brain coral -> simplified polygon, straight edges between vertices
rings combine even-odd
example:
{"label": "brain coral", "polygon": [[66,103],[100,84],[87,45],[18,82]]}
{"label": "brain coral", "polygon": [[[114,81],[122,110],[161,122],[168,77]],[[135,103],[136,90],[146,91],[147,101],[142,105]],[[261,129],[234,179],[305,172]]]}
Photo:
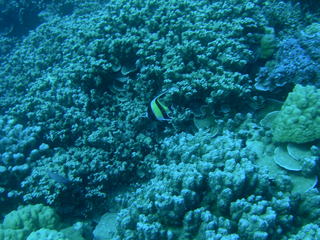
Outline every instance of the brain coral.
{"label": "brain coral", "polygon": [[49,207],[45,206],[41,204],[34,205],[28,205],[20,208],[9,213],[4,217],[3,224],[0,224],[0,240],[25,240],[27,235],[31,232],[39,229],[40,228],[46,228],[50,229],[56,227],[58,224],[58,217],[53,209]]}
{"label": "brain coral", "polygon": [[57,225],[58,220],[54,210],[49,207],[45,206],[41,204],[37,204],[35,205],[28,205],[17,210],[15,210],[6,215],[3,222],[3,227],[7,229],[26,229],[30,231],[41,228],[41,227],[52,228]]}
{"label": "brain coral", "polygon": [[278,142],[288,142],[303,143],[312,141],[320,138],[320,94],[320,90],[312,86],[308,86],[296,85],[292,92],[288,96],[280,112],[277,116],[273,122],[272,126],[273,136],[274,140]]}

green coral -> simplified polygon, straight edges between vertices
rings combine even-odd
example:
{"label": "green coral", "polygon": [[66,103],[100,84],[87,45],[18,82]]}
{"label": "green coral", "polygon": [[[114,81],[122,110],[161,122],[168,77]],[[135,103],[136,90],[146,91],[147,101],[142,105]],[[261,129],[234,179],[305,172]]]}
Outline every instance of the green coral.
{"label": "green coral", "polygon": [[37,204],[35,205],[28,205],[21,208],[13,211],[6,215],[0,229],[0,239],[4,239],[9,240],[13,239],[16,240],[24,240],[27,236],[31,232],[41,228],[48,228],[48,229],[56,227],[58,223],[58,217],[52,208],[45,206],[41,204]]}
{"label": "green coral", "polygon": [[273,139],[277,142],[285,142],[304,143],[308,142],[313,141],[320,138],[320,90],[312,86],[308,86],[296,85],[292,92],[288,96],[281,110],[275,119],[272,124]]}
{"label": "green coral", "polygon": [[260,41],[260,57],[263,59],[267,59],[271,57],[275,51],[276,47],[276,37],[273,28],[267,28],[265,29],[265,33],[262,37]]}
{"label": "green coral", "polygon": [[3,240],[24,240],[28,233],[27,230],[17,229],[4,229],[2,226],[0,229],[0,239]]}
{"label": "green coral", "polygon": [[319,34],[320,32],[320,23],[312,23],[312,24],[308,26],[304,29],[304,33],[310,36],[311,35]]}

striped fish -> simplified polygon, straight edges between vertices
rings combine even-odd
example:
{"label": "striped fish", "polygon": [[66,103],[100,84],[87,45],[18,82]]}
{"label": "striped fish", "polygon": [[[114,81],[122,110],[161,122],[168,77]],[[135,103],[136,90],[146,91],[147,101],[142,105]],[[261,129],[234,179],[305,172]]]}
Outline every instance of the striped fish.
{"label": "striped fish", "polygon": [[166,92],[163,93],[157,96],[153,99],[148,107],[148,114],[149,118],[156,120],[163,121],[167,121],[172,119],[168,116],[169,110],[164,104],[160,102],[159,98],[161,98]]}

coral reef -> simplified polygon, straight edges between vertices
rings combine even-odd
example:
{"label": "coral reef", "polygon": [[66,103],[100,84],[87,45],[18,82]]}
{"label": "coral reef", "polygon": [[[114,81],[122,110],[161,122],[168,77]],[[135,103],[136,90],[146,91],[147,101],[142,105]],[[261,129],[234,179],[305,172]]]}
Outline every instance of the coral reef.
{"label": "coral reef", "polygon": [[[310,190],[304,195],[291,194],[290,192],[297,192],[302,193],[300,183],[287,172],[280,169],[275,173],[271,162],[265,162],[266,154],[260,159],[255,145],[250,144],[249,140],[246,145],[243,140],[252,138],[252,131],[246,130],[248,126],[252,127],[254,123],[250,121],[241,126],[241,134],[237,135],[225,129],[220,136],[213,137],[211,132],[201,130],[194,135],[182,133],[178,135],[164,139],[159,151],[164,161],[162,165],[158,165],[154,171],[155,177],[145,185],[141,186],[128,202],[128,207],[121,210],[118,216],[118,236],[112,239],[256,239],[286,239],[293,236],[298,238],[307,234],[304,230],[317,226],[312,224],[317,222],[318,210],[319,191],[315,189]],[[319,226],[310,232],[310,236],[317,233]],[[268,146],[263,139],[262,145]],[[301,179],[304,183],[307,179]]]}
{"label": "coral reef", "polygon": [[[310,8],[312,0],[298,5],[296,1],[228,0],[211,1],[179,0],[112,0],[108,1],[92,0],[43,0],[21,1],[0,1],[1,16],[0,23],[0,212],[4,220],[0,227],[0,239],[74,239],[155,240],[193,239],[202,240],[278,240],[316,238],[319,233],[319,192],[316,185],[319,177],[319,93],[320,29],[318,15]],[[166,91],[161,101],[170,108],[170,121],[155,121],[146,117],[147,108],[154,97]],[[270,96],[282,100],[297,84],[280,111],[271,104]]]}
{"label": "coral reef", "polygon": [[41,130],[39,126],[33,126],[25,127],[21,124],[17,123],[12,117],[1,116],[0,124],[1,128],[0,133],[1,138],[0,141],[0,157],[1,161],[0,166],[1,171],[0,180],[1,180],[0,187],[0,198],[2,203],[1,208],[9,207],[17,203],[16,201],[21,198],[20,182],[29,174],[30,168],[30,162],[34,161],[36,156],[40,157],[46,153],[45,145],[39,145],[38,141],[40,138],[40,134]]}
{"label": "coral reef", "polygon": [[[175,2],[169,4],[152,0],[144,7],[137,1],[112,1],[97,9],[94,5],[89,7],[84,12],[76,11],[73,15],[54,16],[25,37],[22,45],[15,48],[1,67],[0,75],[3,82],[0,87],[4,100],[0,102],[2,114],[6,114],[7,122],[11,119],[20,126],[22,132],[31,127],[37,129],[37,140],[34,146],[23,153],[22,163],[27,162],[27,171],[16,180],[12,180],[10,186],[3,184],[3,194],[7,194],[14,185],[19,186],[22,182],[23,190],[16,194],[16,202],[23,198],[26,202],[40,200],[53,205],[57,199],[66,199],[62,196],[69,189],[48,179],[48,175],[44,170],[49,162],[53,162],[48,171],[84,185],[81,189],[86,189],[83,198],[89,202],[96,196],[105,197],[100,191],[108,188],[111,182],[126,183],[128,179],[135,180],[134,175],[145,176],[149,171],[150,163],[144,160],[160,137],[155,130],[154,124],[144,117],[148,103],[161,89],[169,89],[166,100],[176,105],[174,123],[175,129],[161,126],[155,128],[168,128],[168,134],[184,130],[192,121],[190,108],[195,101],[203,104],[207,102],[212,110],[221,102],[230,102],[229,97],[240,98],[249,97],[251,87],[248,74],[243,70],[253,63],[255,58],[254,47],[260,40],[260,34],[264,28],[263,16],[259,9],[258,1],[244,4],[234,0],[227,6],[222,0],[215,3],[191,1],[187,3]],[[102,156],[99,164],[92,164],[89,171],[84,174],[66,165],[80,166],[90,163],[95,153]],[[89,153],[63,161],[61,156],[78,151]],[[8,155],[7,150],[3,149],[1,154]],[[103,174],[100,166],[106,166]],[[251,35],[243,38],[244,34]]]}
{"label": "coral reef", "polygon": [[[282,41],[280,44],[276,59],[275,61],[270,61],[265,66],[261,68],[256,79],[256,83],[255,85],[256,89],[264,91],[271,91],[289,84],[314,84],[319,85],[318,80],[319,76],[320,76],[319,59],[315,59],[308,53],[306,49],[302,46],[306,44],[309,45],[314,44],[310,41],[304,41],[303,40],[301,44],[297,39],[291,38]],[[306,46],[310,48],[315,49],[314,46]],[[318,36],[318,40],[319,42],[320,36]]]}
{"label": "coral reef", "polygon": [[300,5],[301,3],[296,4],[292,1],[271,1],[267,2],[264,2],[263,6],[263,10],[266,16],[268,21],[268,25],[274,28],[279,35],[290,35],[295,33],[304,23],[303,18],[305,17]]}
{"label": "coral reef", "polygon": [[[71,148],[67,151],[60,149],[55,149],[55,154],[51,157],[44,157],[41,162],[36,165],[32,170],[31,174],[22,181],[21,185],[25,193],[23,197],[24,201],[31,202],[35,199],[43,199],[47,204],[59,206],[63,209],[69,209],[64,212],[72,214],[75,208],[80,208],[91,210],[98,206],[108,196],[108,192],[119,184],[118,180],[120,176],[128,179],[134,168],[129,166],[125,162],[121,162],[121,159],[112,161],[109,153],[100,149],[92,148],[86,148]],[[92,204],[94,201],[94,207]]]}
{"label": "coral reef", "polygon": [[118,230],[119,238],[113,239],[194,239],[221,239],[228,236],[232,239],[272,239],[278,234],[284,234],[291,226],[297,206],[294,200],[288,195],[275,191],[276,187],[285,190],[282,177],[278,179],[271,179],[267,172],[258,168],[255,164],[255,155],[249,148],[243,147],[241,140],[234,139],[234,135],[226,132],[221,136],[212,138],[210,133],[200,132],[194,135],[179,135],[164,140],[163,152],[168,154],[164,157],[168,164],[158,166],[155,170],[155,177],[145,186],[137,190],[137,195],[127,209],[121,210],[118,216]]}

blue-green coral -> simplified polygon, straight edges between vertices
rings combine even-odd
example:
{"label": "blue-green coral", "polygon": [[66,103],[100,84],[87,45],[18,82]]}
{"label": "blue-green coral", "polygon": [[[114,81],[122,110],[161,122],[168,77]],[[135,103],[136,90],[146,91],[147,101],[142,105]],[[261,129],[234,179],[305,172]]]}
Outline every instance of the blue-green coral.
{"label": "blue-green coral", "polygon": [[254,239],[284,239],[308,223],[312,223],[317,215],[312,216],[313,212],[302,206],[316,204],[318,192],[310,193],[304,201],[289,193],[290,187],[290,182],[285,174],[280,173],[276,176],[271,176],[266,169],[258,167],[255,163],[257,159],[250,146],[246,147],[242,145],[242,141],[233,134],[227,131],[223,135],[212,139],[212,134],[205,132],[199,132],[195,135],[183,134],[165,139],[163,149],[166,164],[157,166],[155,170],[155,178],[136,192],[129,201],[129,206],[125,209],[121,210],[118,216],[118,235],[115,239]]}
{"label": "blue-green coral", "polygon": [[[59,155],[66,154],[74,147],[81,152],[92,152],[82,158],[75,157],[69,160],[78,166],[91,161],[91,156],[101,149],[103,159],[111,159],[111,167],[105,171],[117,172],[116,181],[126,182],[126,174],[122,174],[121,167],[128,173],[148,171],[143,160],[150,151],[157,138],[149,121],[143,117],[149,100],[160,91],[159,86],[165,89],[169,89],[168,98],[175,99],[178,108],[175,112],[175,126],[181,130],[191,122],[188,106],[199,100],[199,104],[209,102],[211,109],[219,101],[229,102],[229,95],[240,99],[250,93],[249,75],[241,70],[254,62],[254,43],[260,43],[260,33],[264,26],[263,16],[259,9],[258,1],[244,3],[232,0],[232,4],[224,5],[223,1],[214,3],[204,1],[198,2],[186,2],[174,1],[169,3],[154,1],[142,4],[138,1],[111,1],[98,10],[95,4],[83,12],[77,11],[73,15],[55,16],[25,37],[21,47],[17,46],[5,60],[0,73],[3,83],[0,90],[6,97],[0,104],[2,113],[6,112],[5,129],[14,123],[20,127],[22,131],[31,127],[37,129],[37,141],[25,151],[18,151],[28,170],[17,182],[23,182],[23,191],[15,187],[7,192],[13,192],[16,199],[30,199],[41,198],[52,204],[61,192],[61,185],[52,185],[52,191],[48,191],[47,176],[43,171],[39,174],[39,167],[45,166],[48,159],[52,159],[52,165],[49,170],[67,177],[78,176],[76,182],[83,183],[88,181],[89,186],[83,186],[90,192],[87,196],[96,196],[97,189],[105,188],[109,184],[107,178],[96,173],[98,179],[105,179],[99,184],[86,175],[79,172],[74,175],[68,166],[62,167]],[[144,138],[154,139],[148,144],[144,143]],[[32,183],[41,183],[32,191]],[[47,146],[48,150],[44,151],[40,150],[40,146]],[[93,172],[100,167],[92,165]],[[7,154],[5,148],[2,153]]]}
{"label": "blue-green coral", "polygon": [[[108,210],[119,211],[116,239],[271,239],[292,237],[296,233],[302,238],[310,228],[317,235],[318,193],[315,189],[310,201],[304,196],[298,197],[292,193],[292,185],[285,173],[272,177],[266,168],[257,164],[258,158],[247,143],[252,136],[258,135],[271,141],[271,133],[257,124],[256,107],[267,99],[254,90],[254,80],[266,64],[277,69],[283,59],[279,57],[278,42],[286,43],[293,38],[292,33],[299,33],[299,58],[306,51],[316,64],[318,53],[313,47],[318,44],[318,35],[309,36],[309,31],[299,31],[316,20],[310,11],[307,19],[303,18],[304,10],[301,6],[282,1],[265,2],[260,0],[196,1],[167,1],[113,0],[105,2],[69,0],[64,2],[54,1],[57,7],[70,5],[70,11],[58,12],[47,6],[41,14],[42,23],[33,31],[26,33],[23,39],[15,39],[14,48],[5,51],[8,55],[1,55],[0,77],[1,81],[0,129],[0,201],[3,214],[24,203],[42,202],[50,205],[66,217],[98,215]],[[154,123],[145,117],[146,108],[152,98],[164,90],[169,90],[164,100],[172,106],[173,120],[167,124]],[[283,89],[278,82],[261,75],[268,89],[280,88],[283,94],[290,90],[292,80]],[[215,127],[212,134],[194,125],[193,116],[211,121],[207,126]],[[133,193],[121,187],[131,185],[137,190]],[[265,42],[270,27],[275,33]],[[308,83],[317,82],[317,76],[307,79]],[[309,71],[313,77],[317,71]],[[264,50],[271,50],[262,56]]]}

